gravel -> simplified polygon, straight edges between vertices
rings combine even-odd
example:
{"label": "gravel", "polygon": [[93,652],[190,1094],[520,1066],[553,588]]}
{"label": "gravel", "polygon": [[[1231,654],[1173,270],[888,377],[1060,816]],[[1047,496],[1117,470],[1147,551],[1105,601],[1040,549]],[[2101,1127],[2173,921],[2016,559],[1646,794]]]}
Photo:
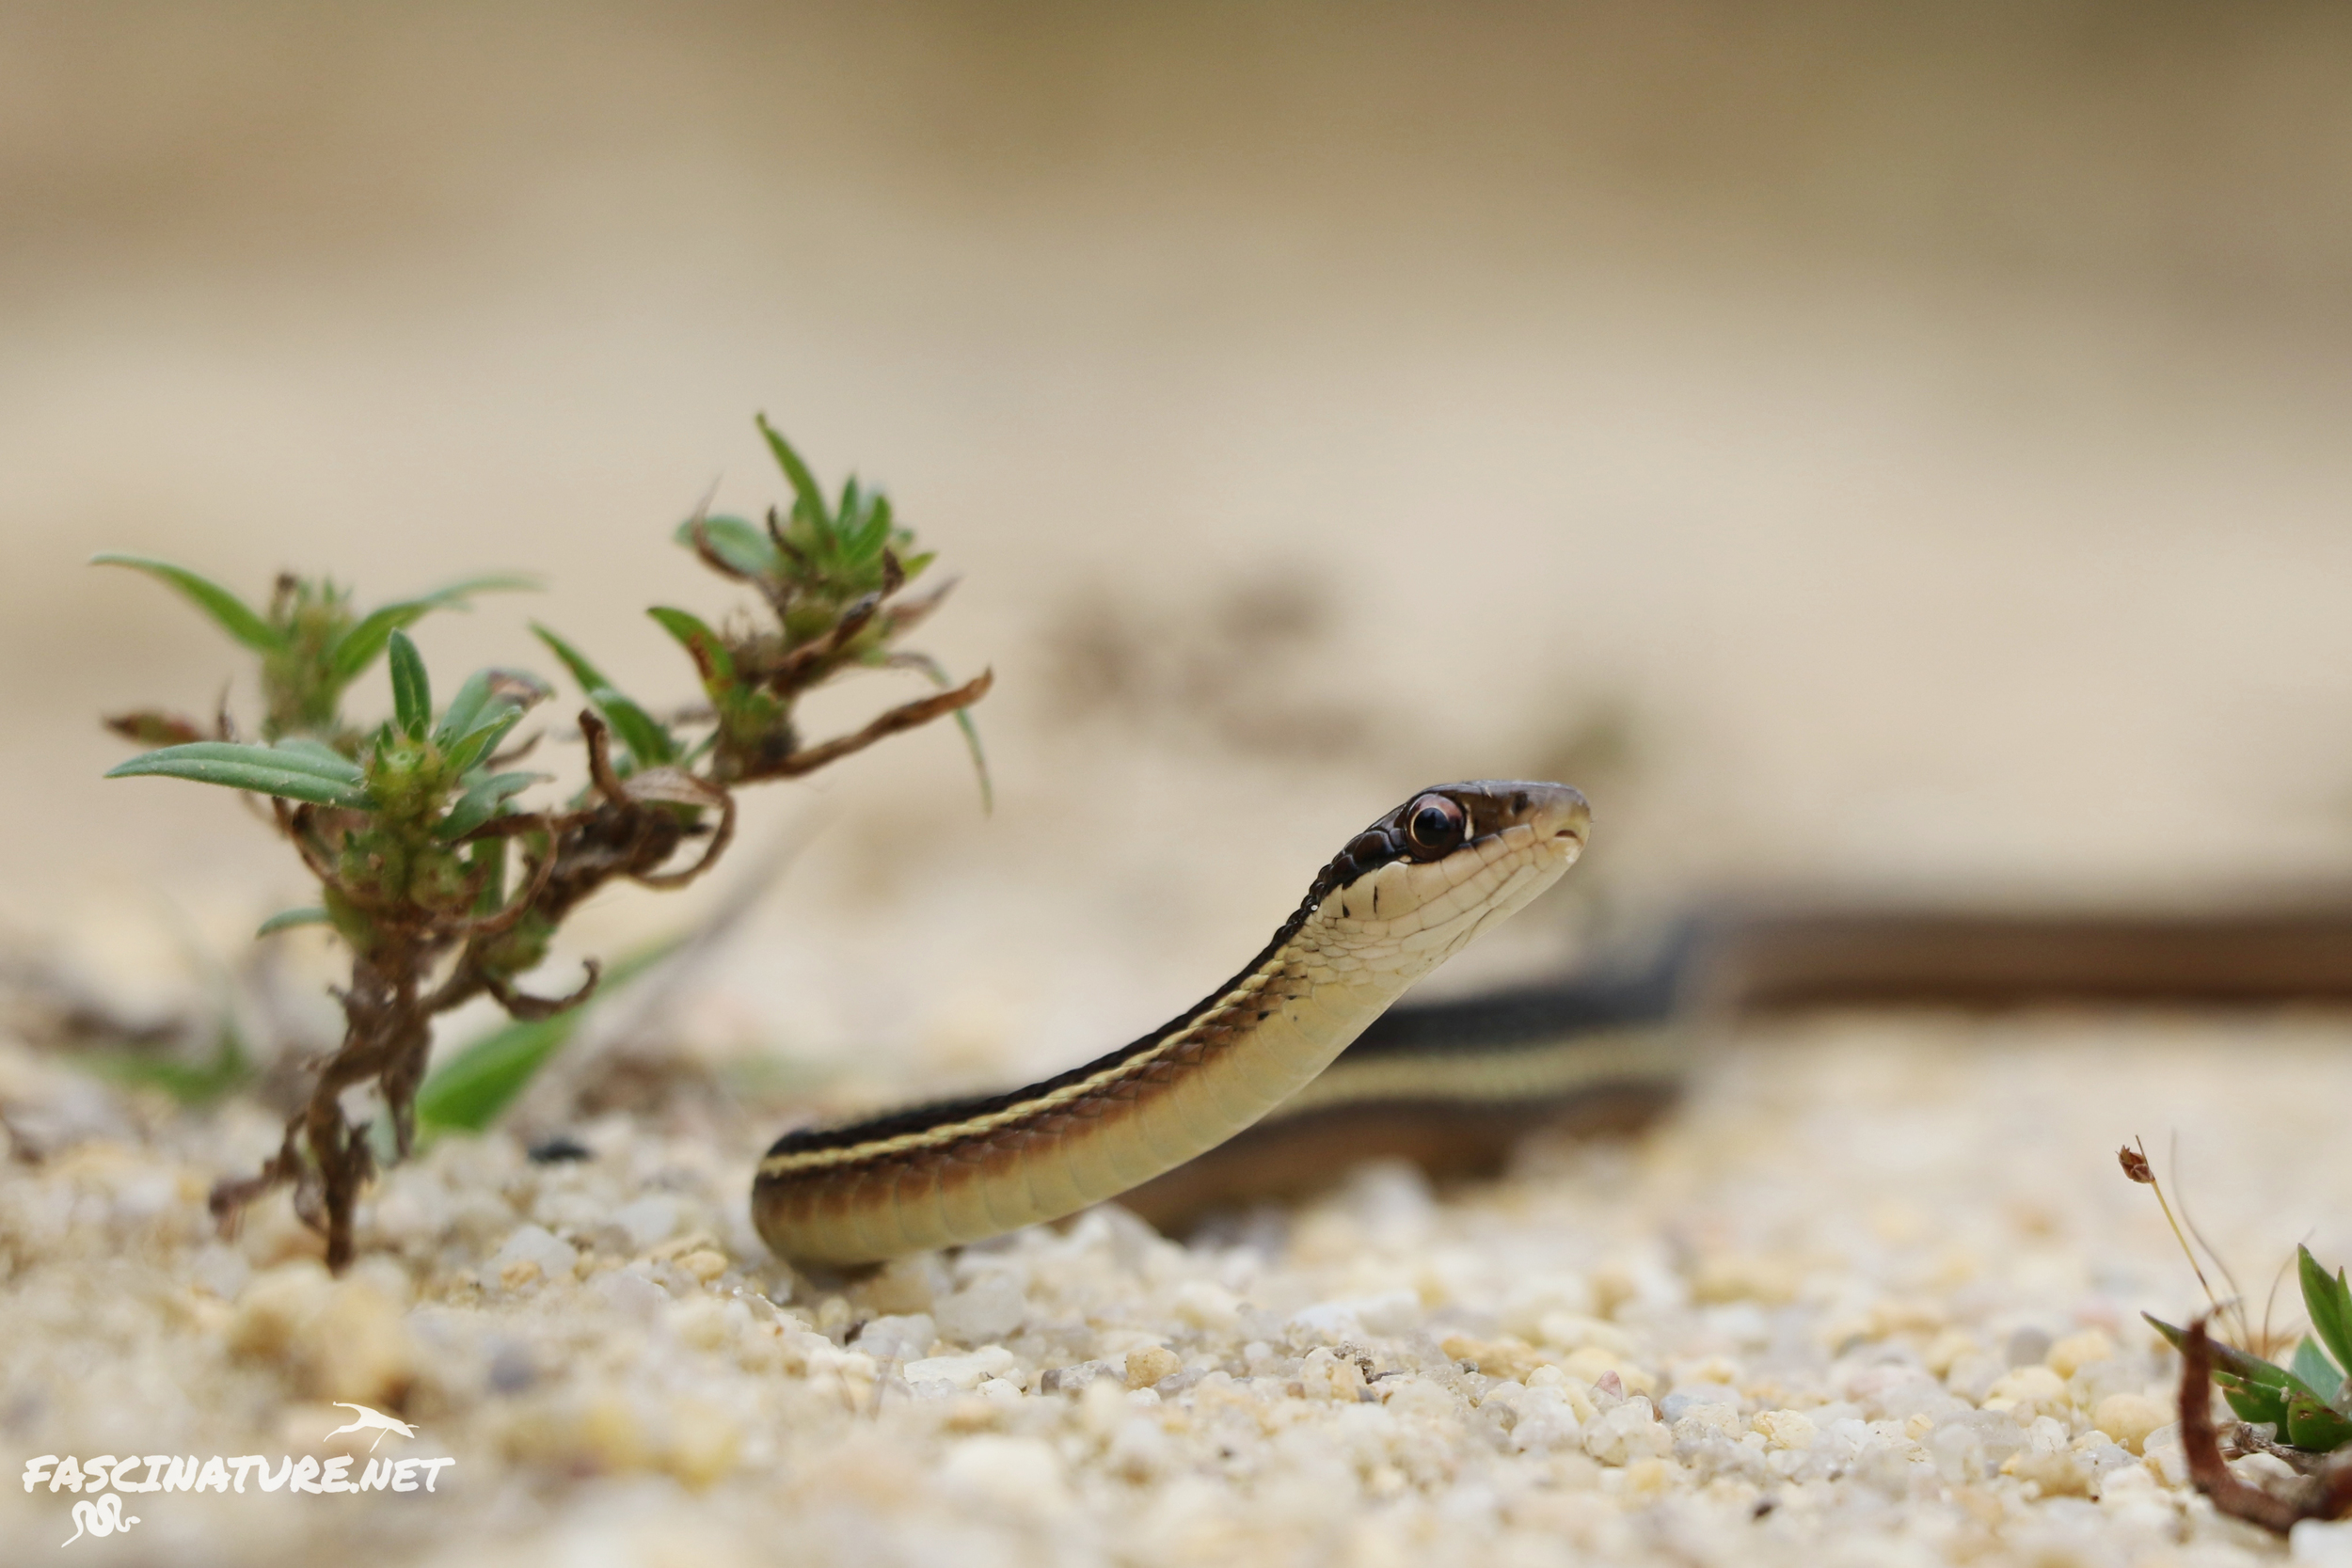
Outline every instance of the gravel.
{"label": "gravel", "polygon": [[[268,1132],[248,1109],[190,1118],[0,1041],[0,1115],[40,1132],[0,1179],[8,1333],[0,1336],[0,1420],[11,1460],[142,1454],[335,1460],[452,1459],[430,1490],[169,1492],[123,1495],[133,1525],[80,1549],[116,1562],[309,1562],[343,1551],[381,1563],[2239,1563],[2278,1559],[2352,1563],[2344,1527],[2304,1526],[2291,1547],[2224,1519],[2186,1489],[2170,1401],[2177,1365],[2137,1314],[2187,1315],[2199,1299],[2151,1198],[2115,1170],[2118,1143],[2181,1132],[2184,1195],[2256,1296],[2303,1231],[2325,1258],[2352,1256],[2340,1107],[2352,1101],[2352,1025],[2334,1018],[2025,1017],[1992,1022],[1893,1015],[1819,1019],[1724,1042],[1679,1115],[1637,1142],[1533,1141],[1505,1180],[1435,1192],[1409,1167],[1366,1165],[1317,1202],[1218,1223],[1180,1245],[1116,1210],[831,1287],[795,1276],[761,1251],[743,1203],[763,1126],[670,1131],[614,1117],[573,1131],[592,1158],[535,1164],[507,1137],[445,1142],[386,1177],[364,1212],[362,1261],[332,1280],[281,1196],[224,1244],[204,1220],[207,1183]],[[0,1487],[0,1538],[13,1561],[52,1551],[76,1528],[74,1492]],[[393,1415],[416,1435],[362,1427],[339,1402]]]}

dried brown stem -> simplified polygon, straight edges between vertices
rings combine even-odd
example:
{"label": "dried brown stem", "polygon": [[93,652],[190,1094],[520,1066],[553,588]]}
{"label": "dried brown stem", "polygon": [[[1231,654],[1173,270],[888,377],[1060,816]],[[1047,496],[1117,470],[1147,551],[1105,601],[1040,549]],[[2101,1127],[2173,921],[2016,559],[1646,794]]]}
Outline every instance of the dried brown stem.
{"label": "dried brown stem", "polygon": [[2193,1485],[2212,1501],[2217,1511],[2282,1534],[2304,1518],[2334,1519],[2352,1507],[2352,1464],[2333,1463],[2319,1474],[2298,1480],[2290,1490],[2273,1491],[2247,1481],[2231,1471],[2222,1454],[2212,1413],[2212,1353],[2204,1315],[2191,1322],[2185,1338],[2179,1407],[2182,1440]]}
{"label": "dried brown stem", "polygon": [[673,890],[687,885],[711,867],[733,840],[737,825],[737,808],[733,794],[723,789],[710,788],[721,814],[720,823],[705,851],[692,865],[675,872],[642,872],[634,874],[634,879],[640,885],[659,890]]}
{"label": "dried brown stem", "polygon": [[562,819],[551,820],[542,817],[538,821],[538,828],[550,833],[549,850],[534,859],[532,873],[523,892],[490,914],[455,923],[449,927],[451,938],[475,942],[508,931],[538,901],[550,882],[557,860],[553,839],[562,825]]}
{"label": "dried brown stem", "polygon": [[583,708],[579,717],[579,723],[587,746],[591,780],[598,793],[613,805],[626,808],[631,804],[630,797],[611,762],[609,727],[593,709]]}
{"label": "dried brown stem", "polygon": [[571,995],[552,999],[533,997],[520,991],[495,975],[483,975],[483,986],[510,1016],[521,1022],[536,1022],[556,1016],[586,1002],[593,994],[600,982],[602,972],[599,960],[590,958],[582,960],[586,977]]}
{"label": "dried brown stem", "polygon": [[893,735],[909,730],[972,705],[983,697],[993,684],[993,671],[988,671],[961,687],[889,709],[855,733],[794,752],[780,761],[765,767],[746,778],[786,778],[802,776],[870,746]]}

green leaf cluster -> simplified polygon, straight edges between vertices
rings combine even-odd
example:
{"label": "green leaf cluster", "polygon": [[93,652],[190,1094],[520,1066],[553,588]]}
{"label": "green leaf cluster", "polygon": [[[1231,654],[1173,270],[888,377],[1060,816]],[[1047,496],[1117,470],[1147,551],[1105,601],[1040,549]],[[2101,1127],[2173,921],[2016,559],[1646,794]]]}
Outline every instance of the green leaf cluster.
{"label": "green leaf cluster", "polygon": [[[545,776],[505,766],[515,727],[551,689],[516,670],[478,670],[437,705],[433,678],[408,630],[434,610],[469,608],[474,594],[536,585],[512,574],[475,577],[365,610],[334,580],[281,576],[263,608],[185,566],[139,555],[105,554],[96,562],[136,570],[183,596],[258,660],[263,710],[257,739],[239,738],[225,713],[210,725],[152,709],[113,716],[108,727],[147,749],[108,774],[179,778],[272,798],[276,823],[320,884],[319,902],[272,916],[259,935],[326,924],[351,948],[353,983],[342,991],[347,1033],[335,1062],[376,1082],[392,1115],[385,1159],[406,1151],[420,1115],[427,1131],[487,1126],[579,1026],[579,1009],[599,988],[614,989],[653,956],[591,974],[571,996],[542,1000],[520,987],[571,908],[613,879],[674,888],[703,873],[733,839],[739,784],[802,775],[950,712],[963,729],[987,798],[988,780],[967,707],[989,689],[988,673],[956,686],[935,661],[898,643],[943,596],[896,597],[930,564],[882,494],[850,479],[829,499],[800,455],[761,418],[757,426],[788,482],[793,500],[756,527],[739,517],[697,517],[677,537],[721,575],[756,588],[773,622],[717,628],[688,610],[656,606],[648,614],[691,658],[707,705],[666,716],[625,693],[573,643],[543,625],[532,629],[578,682],[602,726],[582,716],[592,748],[589,788],[568,809],[528,810],[517,798]],[[215,1200],[239,1205],[279,1181],[315,1181],[331,1268],[350,1259],[355,1206],[371,1157],[334,1097],[348,1079],[326,1074],[288,1125],[286,1146],[253,1179],[223,1184]],[[803,749],[792,722],[800,694],[858,668],[908,669],[944,689],[890,709],[852,733]],[[425,1075],[433,1018],[487,993],[516,1020]],[[219,1094],[251,1074],[233,1041],[208,1065],[136,1071],[186,1098]],[[380,660],[386,665],[389,716],[370,729],[346,721],[344,696]],[[677,866],[679,846],[702,838],[701,858]]]}
{"label": "green leaf cluster", "polygon": [[[2342,1268],[2331,1277],[2305,1246],[2297,1247],[2298,1281],[2311,1326],[2284,1368],[2231,1346],[2213,1341],[2214,1378],[2233,1410],[2245,1421],[2274,1426],[2279,1442],[2313,1452],[2329,1452],[2352,1443],[2352,1387],[2344,1370],[2352,1367],[2352,1290]],[[2177,1349],[2185,1345],[2185,1331],[2150,1315],[2146,1320]]]}
{"label": "green leaf cluster", "polygon": [[698,537],[732,574],[757,584],[777,609],[787,647],[799,647],[830,634],[850,604],[899,582],[913,583],[934,560],[932,552],[914,553],[914,534],[896,522],[890,499],[878,488],[863,488],[854,475],[846,479],[837,500],[830,501],[801,454],[760,415],[755,421],[793,493],[789,510],[771,508],[764,529],[737,516],[702,516],[681,524],[675,536],[685,547],[697,548]]}
{"label": "green leaf cluster", "polygon": [[[772,629],[742,628],[723,632],[688,610],[657,605],[647,614],[688,653],[707,703],[710,733],[692,744],[618,688],[578,648],[549,627],[534,624],[533,630],[565,665],[622,745],[614,766],[622,773],[711,756],[711,771],[721,783],[768,776],[785,767],[800,745],[792,716],[798,695],[851,669],[898,668],[918,673],[945,690],[954,684],[930,657],[898,647],[898,640],[936,605],[939,592],[914,601],[891,601],[935,560],[932,552],[914,552],[914,534],[898,522],[887,496],[849,477],[836,499],[829,499],[803,457],[762,416],[755,422],[793,495],[789,509],[770,508],[763,527],[739,516],[698,515],[678,526],[674,538],[716,570],[756,589],[774,618]],[[987,803],[991,787],[978,735],[969,711],[955,711]]]}
{"label": "green leaf cluster", "polygon": [[344,690],[387,651],[392,636],[437,610],[465,610],[479,594],[536,588],[536,579],[515,574],[483,574],[380,606],[362,614],[348,591],[327,578],[279,578],[265,610],[257,610],[230,589],[177,563],[141,555],[107,551],[93,558],[93,563],[123,566],[144,573],[180,593],[238,643],[260,656],[266,740],[296,734],[338,742],[345,738],[339,711]]}
{"label": "green leaf cluster", "polygon": [[[526,673],[492,669],[471,674],[437,717],[423,659],[405,632],[395,627],[385,637],[394,717],[358,743],[356,757],[315,738],[294,736],[268,745],[204,740],[165,747],[132,758],[109,771],[108,777],[160,776],[207,783],[351,814],[329,837],[337,847],[334,881],[319,914],[362,952],[373,947],[378,935],[373,911],[406,908],[440,915],[494,910],[504,896],[504,838],[469,840],[498,818],[516,812],[515,797],[546,775],[493,768],[497,749],[548,688]],[[263,933],[308,921],[310,911],[295,910],[265,923]]]}

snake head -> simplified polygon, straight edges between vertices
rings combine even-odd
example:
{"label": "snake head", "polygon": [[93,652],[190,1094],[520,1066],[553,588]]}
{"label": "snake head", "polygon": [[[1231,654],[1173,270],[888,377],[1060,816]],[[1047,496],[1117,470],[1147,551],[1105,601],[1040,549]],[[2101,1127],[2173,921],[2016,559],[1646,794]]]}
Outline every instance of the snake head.
{"label": "snake head", "polygon": [[1561,870],[1580,853],[1589,833],[1591,811],[1582,794],[1569,785],[1532,781],[1473,781],[1435,785],[1419,792],[1356,836],[1326,869],[1324,892],[1341,888],[1394,862],[1432,863],[1516,829],[1525,829],[1518,837],[1531,844],[1541,842],[1566,855]]}
{"label": "snake head", "polygon": [[1470,781],[1424,788],[1362,832],[1324,869],[1310,901],[1353,931],[1380,933],[1395,940],[1399,950],[1434,963],[1462,945],[1487,925],[1519,909],[1557,879],[1582,851],[1590,827],[1590,807],[1580,792],[1565,784],[1529,781]]}

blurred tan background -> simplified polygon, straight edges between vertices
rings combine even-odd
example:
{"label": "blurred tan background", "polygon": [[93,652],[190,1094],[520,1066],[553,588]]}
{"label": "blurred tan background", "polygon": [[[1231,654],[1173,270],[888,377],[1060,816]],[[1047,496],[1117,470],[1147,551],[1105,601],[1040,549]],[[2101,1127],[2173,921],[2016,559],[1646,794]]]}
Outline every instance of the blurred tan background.
{"label": "blurred tan background", "polygon": [[[999,797],[984,818],[952,729],[927,731],[762,802],[738,869],[784,838],[810,845],[698,1006],[707,1029],[912,1079],[1057,1066],[1156,1023],[1249,953],[1350,831],[1436,778],[1556,770],[1589,787],[1600,822],[1582,888],[1456,981],[1553,963],[1581,940],[1732,887],[1822,885],[1987,901],[2166,899],[2352,874],[2352,12],[2324,5],[1587,6],[91,7],[0,6],[0,666],[8,709],[0,910],[15,936],[153,1006],[303,889],[290,857],[217,792],[96,776],[125,752],[93,715],[149,703],[207,712],[236,654],[153,584],[81,563],[109,546],[177,557],[259,594],[280,565],[336,572],[376,598],[489,566],[542,569],[549,591],[426,623],[420,641],[445,683],[484,660],[549,666],[521,623],[547,618],[647,698],[686,697],[689,673],[641,607],[729,601],[665,536],[706,491],[746,512],[782,494],[749,422],[765,408],[826,477],[879,480],[963,587],[923,641],[956,671],[999,673],[980,712]],[[615,895],[575,933],[593,951],[684,919],[695,901]],[[818,733],[914,692],[879,679],[823,704]]]}

